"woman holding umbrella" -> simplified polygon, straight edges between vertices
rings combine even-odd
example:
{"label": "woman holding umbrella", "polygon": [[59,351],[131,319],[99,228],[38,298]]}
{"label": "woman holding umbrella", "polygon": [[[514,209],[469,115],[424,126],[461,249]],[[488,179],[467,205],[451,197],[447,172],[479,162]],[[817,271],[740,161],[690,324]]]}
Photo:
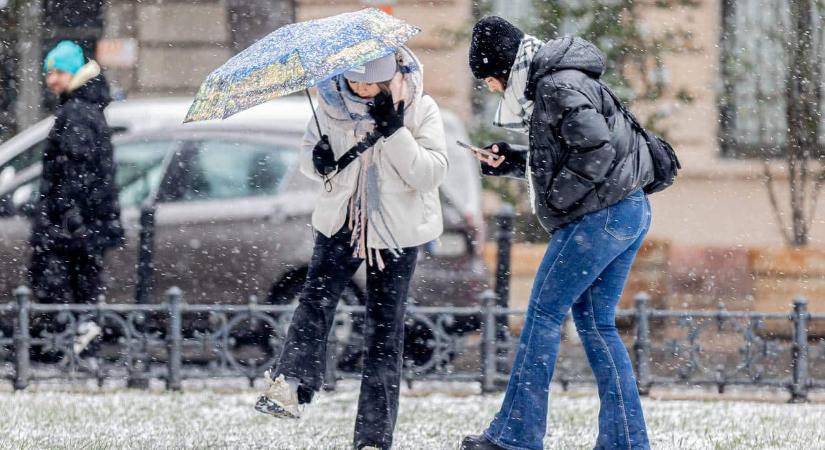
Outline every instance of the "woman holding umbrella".
{"label": "woman holding umbrella", "polygon": [[341,292],[362,263],[367,262],[367,283],[364,362],[354,439],[355,448],[390,449],[397,412],[402,359],[405,305],[409,283],[415,268],[419,246],[439,237],[443,229],[438,188],[447,173],[448,165],[442,119],[435,101],[423,93],[422,65],[409,49],[402,46],[394,53],[371,61],[318,84],[318,123],[310,122],[304,138],[301,169],[304,174],[324,183],[312,217],[316,241],[306,281],[290,326],[279,363],[265,374],[269,386],[256,405],[257,410],[277,417],[300,418],[301,408],[322,387],[327,339]]}

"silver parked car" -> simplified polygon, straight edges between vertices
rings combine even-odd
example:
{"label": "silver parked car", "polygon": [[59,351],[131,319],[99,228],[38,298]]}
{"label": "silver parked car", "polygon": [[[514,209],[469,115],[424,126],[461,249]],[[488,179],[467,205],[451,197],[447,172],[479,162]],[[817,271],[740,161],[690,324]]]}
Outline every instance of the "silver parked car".
{"label": "silver parked car", "polygon": [[[191,100],[185,99],[130,100],[112,104],[105,112],[113,131],[123,223],[128,236],[125,246],[107,254],[106,271],[109,302],[134,302],[141,205],[155,207],[154,292],[152,301],[160,301],[163,290],[179,285],[189,303],[245,303],[254,294],[261,302],[292,303],[302,283],[311,257],[313,237],[309,218],[320,186],[297,171],[298,144],[312,112],[305,99],[288,97],[251,109],[226,120],[181,125]],[[454,144],[456,139],[467,140],[466,131],[453,113],[443,113],[449,146],[450,172],[441,190],[446,232],[438,241],[425,245],[410,292],[417,305],[473,305],[490,278],[480,256],[484,226],[480,208],[480,178],[476,162],[469,153]],[[30,226],[27,214],[39,182],[40,160],[52,119],[44,120],[0,146],[0,292],[10,293],[15,286],[26,283]],[[349,303],[360,302],[364,288],[364,273],[358,274],[343,298]]]}

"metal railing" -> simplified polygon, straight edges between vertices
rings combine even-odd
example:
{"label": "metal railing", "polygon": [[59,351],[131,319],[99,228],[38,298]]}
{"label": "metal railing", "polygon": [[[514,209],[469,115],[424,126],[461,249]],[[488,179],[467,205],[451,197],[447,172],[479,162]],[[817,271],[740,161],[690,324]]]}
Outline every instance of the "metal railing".
{"label": "metal railing", "polygon": [[[141,217],[142,226],[135,301],[129,304],[76,304],[66,305],[33,303],[28,288],[18,287],[11,302],[0,302],[0,378],[11,380],[15,389],[24,389],[33,382],[58,379],[124,379],[130,387],[147,387],[150,379],[165,380],[167,389],[179,390],[184,379],[245,377],[251,382],[277,361],[294,306],[259,304],[254,296],[244,305],[210,304],[187,304],[178,288],[167,290],[164,303],[151,303],[153,282],[154,210],[144,206]],[[617,311],[624,341],[632,357],[640,391],[646,395],[653,385],[713,385],[720,391],[735,385],[769,386],[788,389],[792,401],[806,401],[809,389],[825,387],[825,314],[809,314],[806,299],[795,299],[789,313],[767,313],[728,311],[722,305],[716,310],[689,311],[652,309],[649,296],[640,293],[635,299],[635,308]],[[509,292],[513,210],[505,206],[496,217],[498,246],[494,289],[481,293],[477,307],[408,307],[405,325],[415,331],[418,353],[405,360],[404,377],[408,382],[433,379],[479,382],[484,392],[500,389],[508,379],[509,367],[518,345],[517,329],[526,311],[509,308]],[[333,389],[338,379],[358,376],[357,358],[363,343],[357,329],[365,308],[343,305],[338,308],[335,330],[329,336],[326,370],[327,389]],[[586,359],[573,333],[563,339],[554,379],[566,388],[569,384],[594,380]],[[106,329],[100,348],[91,356],[77,355],[73,348],[82,324],[92,321]],[[471,323],[480,320],[480,331],[456,331],[455,323]]]}
{"label": "metal railing", "polygon": [[[54,379],[125,379],[132,388],[146,386],[149,379],[165,380],[167,389],[179,390],[183,379],[245,377],[251,382],[277,361],[294,306],[259,305],[253,297],[247,305],[218,305],[186,304],[179,289],[170,289],[163,304],[140,305],[134,304],[48,305],[31,302],[29,289],[23,287],[14,291],[15,301],[0,305],[2,324],[12,323],[12,335],[0,335],[0,365],[3,377],[11,380],[15,389],[24,389],[33,382]],[[805,401],[811,388],[825,388],[825,341],[809,337],[809,325],[825,326],[825,315],[809,315],[805,298],[796,299],[789,313],[760,313],[720,310],[712,311],[651,310],[649,297],[642,293],[635,298],[635,308],[618,312],[617,319],[630,323],[624,338],[633,360],[640,390],[646,394],[653,385],[711,385],[721,390],[734,385],[772,386],[787,389],[793,401]],[[428,351],[425,356],[405,365],[404,378],[409,381],[434,379],[479,382],[484,392],[499,390],[508,377],[507,368],[519,343],[510,326],[523,319],[524,311],[500,307],[494,291],[484,292],[477,307],[408,307],[407,323],[424,330],[423,345]],[[352,318],[364,313],[364,307],[341,306],[328,347],[327,388],[334,389],[336,380],[358,376],[357,372],[338,369],[344,347],[361,344],[351,331],[343,341],[336,332],[353,324]],[[584,357],[575,353],[580,346],[570,335],[564,341],[554,379],[564,384],[593,381]],[[75,354],[73,346],[81,324],[93,320],[111,333],[94,358]],[[469,316],[481,318],[481,332],[454,333],[453,327],[457,319]],[[46,315],[59,327],[40,331],[35,323]],[[34,361],[31,355],[56,355],[50,362]]]}

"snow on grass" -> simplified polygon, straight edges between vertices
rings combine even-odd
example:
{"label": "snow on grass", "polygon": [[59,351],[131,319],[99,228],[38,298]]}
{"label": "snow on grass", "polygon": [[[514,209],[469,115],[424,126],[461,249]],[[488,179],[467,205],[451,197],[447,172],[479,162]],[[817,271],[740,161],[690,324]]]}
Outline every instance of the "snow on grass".
{"label": "snow on grass", "polygon": [[[252,408],[259,391],[242,387],[203,387],[178,393],[167,393],[159,390],[137,391],[119,389],[83,390],[60,388],[38,388],[22,393],[0,392],[0,448],[5,449],[320,449],[350,449],[358,391],[355,383],[343,383],[336,392],[320,394],[301,420],[279,420],[257,413]],[[789,404],[778,402],[644,399],[644,404],[653,449],[825,449],[825,404]],[[494,415],[501,399],[500,395],[479,396],[470,385],[433,388],[429,385],[420,384],[403,394],[394,447],[399,450],[456,449],[462,435],[480,432]],[[590,389],[566,394],[555,389],[551,402],[551,416],[545,445],[547,449],[592,449],[595,442],[598,400]]]}

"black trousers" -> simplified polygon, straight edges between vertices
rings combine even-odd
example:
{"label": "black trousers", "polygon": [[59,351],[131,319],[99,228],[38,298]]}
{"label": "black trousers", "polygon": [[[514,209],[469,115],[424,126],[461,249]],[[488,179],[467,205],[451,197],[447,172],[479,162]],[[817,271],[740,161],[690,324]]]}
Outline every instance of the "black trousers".
{"label": "black trousers", "polygon": [[[404,248],[399,256],[394,256],[388,251],[380,251],[386,266],[383,271],[369,265],[367,272],[367,293],[364,331],[365,341],[364,361],[354,440],[355,449],[369,445],[384,449],[390,449],[397,415],[402,366],[405,307],[409,284],[415,268],[418,251],[417,247]],[[280,375],[300,381],[301,390],[318,391],[323,383],[327,339],[333,323],[336,308],[342,291],[364,260],[352,256],[349,230],[345,227],[330,239],[316,232],[316,240],[306,282],[299,298],[299,304],[294,314],[279,362],[273,371],[274,378]]]}
{"label": "black trousers", "polygon": [[[56,250],[45,252],[34,248],[29,269],[29,276],[35,299],[40,303],[58,304],[75,303],[95,303],[104,290],[102,277],[103,271],[103,253],[88,253],[76,250]],[[33,315],[32,331],[36,336],[45,332],[50,334],[63,333],[66,329],[66,324],[58,322],[56,313],[42,313]],[[41,352],[38,348],[35,352],[35,358],[46,362],[59,360],[64,354],[60,351]],[[93,356],[99,350],[100,338],[96,338],[84,351],[84,355]]]}
{"label": "black trousers", "polygon": [[51,251],[46,252],[34,249],[30,263],[29,274],[32,288],[36,299],[42,303],[95,303],[98,297],[103,291],[102,277],[103,269],[103,252],[90,254],[82,251],[69,250]]}

